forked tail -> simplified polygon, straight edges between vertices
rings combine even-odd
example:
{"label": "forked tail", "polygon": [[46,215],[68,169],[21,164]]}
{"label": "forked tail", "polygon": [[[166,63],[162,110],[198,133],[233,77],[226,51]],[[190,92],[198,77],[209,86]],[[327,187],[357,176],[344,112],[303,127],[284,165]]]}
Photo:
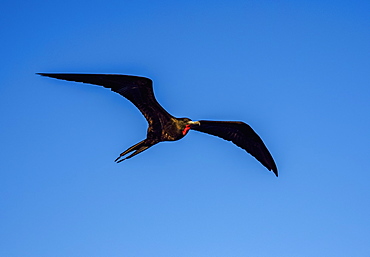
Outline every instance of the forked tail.
{"label": "forked tail", "polygon": [[[118,163],[130,158],[144,151],[154,145],[155,143],[149,141],[149,140],[146,139],[132,146],[120,154],[120,156],[114,161]],[[128,156],[124,158],[122,157],[124,156],[133,151],[135,151]]]}

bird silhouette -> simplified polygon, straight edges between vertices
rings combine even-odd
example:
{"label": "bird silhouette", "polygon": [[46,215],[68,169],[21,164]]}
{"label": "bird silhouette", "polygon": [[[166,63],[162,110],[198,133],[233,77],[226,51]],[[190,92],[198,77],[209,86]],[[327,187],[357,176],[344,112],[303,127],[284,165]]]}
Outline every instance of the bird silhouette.
{"label": "bird silhouette", "polygon": [[115,161],[118,163],[130,158],[146,150],[157,143],[164,141],[175,141],[184,137],[190,129],[213,135],[232,142],[246,151],[253,156],[263,165],[269,170],[273,171],[276,176],[278,176],[278,171],[275,163],[271,155],[262,140],[252,128],[244,122],[236,121],[215,121],[205,120],[193,121],[188,118],[177,118],[168,113],[157,101],[154,95],[151,79],[143,77],[127,75],[105,74],[87,74],[53,73],[36,73],[40,75],[70,81],[80,82],[102,86],[108,88],[124,97],[133,103],[145,117],[148,123],[147,138],[136,144],[130,147],[119,155]]}

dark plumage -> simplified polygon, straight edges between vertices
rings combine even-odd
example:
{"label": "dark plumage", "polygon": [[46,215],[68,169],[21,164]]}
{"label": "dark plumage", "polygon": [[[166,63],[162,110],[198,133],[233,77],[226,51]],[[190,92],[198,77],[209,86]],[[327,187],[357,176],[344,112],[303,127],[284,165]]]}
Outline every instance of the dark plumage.
{"label": "dark plumage", "polygon": [[[264,165],[267,169],[271,170],[278,176],[277,167],[271,155],[261,139],[253,130],[250,126],[242,122],[230,121],[207,121],[209,120],[192,121],[187,118],[176,118],[169,114],[156,100],[153,91],[151,79],[142,77],[125,75],[97,74],[75,74],[53,73],[38,73],[39,75],[71,81],[80,82],[98,85],[108,88],[130,100],[140,111],[145,117],[148,122],[147,138],[124,151],[115,161],[118,162],[128,159],[156,144],[163,141],[175,141],[184,137],[190,129],[214,135],[232,142],[245,150],[253,156]],[[127,157],[123,157],[130,153]]]}

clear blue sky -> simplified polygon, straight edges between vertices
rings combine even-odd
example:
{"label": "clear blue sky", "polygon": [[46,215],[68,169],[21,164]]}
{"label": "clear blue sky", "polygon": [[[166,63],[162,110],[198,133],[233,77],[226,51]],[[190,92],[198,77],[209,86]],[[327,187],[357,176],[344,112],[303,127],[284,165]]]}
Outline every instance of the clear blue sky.
{"label": "clear blue sky", "polygon": [[[225,1],[70,1],[15,1],[0,2],[1,61],[0,66],[0,157],[0,256],[24,257],[97,256],[221,257],[268,256],[370,256],[370,32],[370,1]],[[149,77],[154,80],[154,88],[158,101],[173,115],[192,119],[239,120],[250,124],[264,140],[276,161],[280,174],[278,179],[247,153],[230,143],[214,137],[192,131],[182,140],[174,143],[162,143],[128,161],[118,164],[112,162],[123,150],[145,138],[147,121],[130,102],[104,88],[35,76],[36,72],[122,73]]]}

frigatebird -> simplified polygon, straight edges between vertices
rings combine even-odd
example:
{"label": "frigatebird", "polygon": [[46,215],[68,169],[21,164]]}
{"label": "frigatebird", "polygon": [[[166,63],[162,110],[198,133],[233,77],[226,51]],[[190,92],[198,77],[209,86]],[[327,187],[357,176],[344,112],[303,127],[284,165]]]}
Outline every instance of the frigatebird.
{"label": "frigatebird", "polygon": [[128,75],[104,74],[87,74],[53,73],[37,73],[37,74],[63,80],[79,82],[103,86],[110,89],[126,98],[136,106],[148,121],[147,138],[140,142],[130,147],[119,156],[115,161],[118,163],[130,158],[144,151],[157,143],[164,141],[175,141],[184,137],[190,129],[213,135],[232,142],[246,151],[253,156],[263,165],[269,170],[272,170],[277,177],[278,175],[277,167],[272,157],[264,143],[254,130],[250,126],[243,122],[237,121],[213,121],[205,120],[193,121],[188,118],[177,118],[168,113],[157,101],[154,95],[151,78]]}

